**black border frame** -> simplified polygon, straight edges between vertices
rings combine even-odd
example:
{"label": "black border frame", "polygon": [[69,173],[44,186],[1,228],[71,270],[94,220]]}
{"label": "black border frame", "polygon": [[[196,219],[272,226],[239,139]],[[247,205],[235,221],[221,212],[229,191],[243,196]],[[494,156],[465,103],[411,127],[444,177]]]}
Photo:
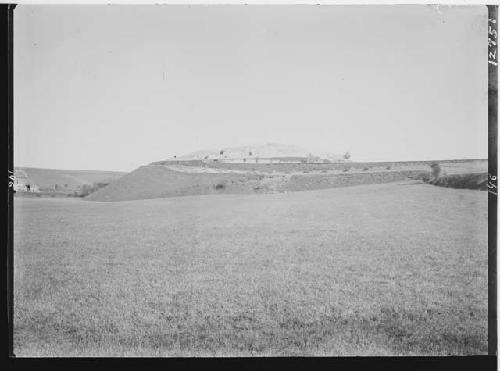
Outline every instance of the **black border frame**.
{"label": "black border frame", "polygon": [[[2,147],[5,156],[4,167],[4,188],[2,202],[7,212],[7,221],[4,225],[3,233],[5,237],[4,252],[2,256],[2,304],[1,308],[2,320],[0,330],[6,339],[3,355],[9,366],[23,366],[27,367],[48,366],[52,368],[65,368],[71,364],[72,368],[107,368],[112,365],[126,365],[134,367],[153,366],[159,362],[177,368],[183,368],[202,364],[245,368],[252,369],[266,365],[274,368],[294,366],[303,367],[345,366],[376,369],[399,369],[403,367],[413,369],[436,369],[464,367],[479,367],[486,370],[497,370],[497,220],[498,104],[498,64],[488,62],[488,170],[489,174],[488,219],[488,356],[450,357],[300,357],[212,358],[125,358],[16,358],[13,351],[13,193],[9,182],[14,169],[13,152],[13,35],[14,10],[17,4],[0,4],[0,66],[1,72],[0,87],[3,91],[4,95],[0,112],[3,126]],[[489,37],[498,31],[498,5],[486,5],[488,9]],[[492,52],[498,62],[498,46],[489,43],[489,59]]]}
{"label": "black border frame", "polygon": [[1,27],[0,64],[2,73],[1,76],[0,85],[4,91],[4,96],[1,113],[3,126],[2,147],[7,163],[4,172],[6,175],[4,179],[4,189],[2,201],[7,210],[7,223],[4,224],[4,234],[6,237],[6,242],[2,262],[2,299],[4,299],[6,304],[1,307],[2,318],[7,320],[2,322],[2,332],[8,336],[7,342],[7,346],[4,351],[9,356],[13,354],[13,244],[12,238],[13,234],[13,194],[9,182],[14,168],[13,161],[13,12],[16,6],[15,4],[2,4],[0,10],[1,18],[0,23]]}
{"label": "black border frame", "polygon": [[491,43],[491,37],[498,32],[498,6],[488,5],[488,46],[488,127],[488,169],[490,185],[488,199],[488,355],[497,355],[497,273],[497,192],[497,166],[498,159],[497,155],[498,145],[498,63],[494,64],[490,57],[493,54],[497,60],[498,45]]}

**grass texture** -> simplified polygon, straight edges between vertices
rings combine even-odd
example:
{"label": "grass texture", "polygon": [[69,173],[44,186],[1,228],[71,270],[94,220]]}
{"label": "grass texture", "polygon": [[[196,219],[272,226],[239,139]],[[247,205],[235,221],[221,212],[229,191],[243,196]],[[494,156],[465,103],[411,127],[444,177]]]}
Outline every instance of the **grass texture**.
{"label": "grass texture", "polygon": [[386,355],[456,355],[487,354],[487,192],[445,188],[420,183],[400,182],[394,183],[276,194],[188,196],[164,199],[118,202],[87,202],[77,199],[15,199],[15,295],[14,351],[17,356],[203,356]]}

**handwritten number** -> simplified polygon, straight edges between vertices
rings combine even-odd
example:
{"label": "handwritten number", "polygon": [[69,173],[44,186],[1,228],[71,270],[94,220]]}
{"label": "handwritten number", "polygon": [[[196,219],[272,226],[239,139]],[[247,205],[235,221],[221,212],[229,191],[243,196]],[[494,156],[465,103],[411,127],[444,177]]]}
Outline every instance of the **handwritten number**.
{"label": "handwritten number", "polygon": [[488,45],[489,49],[488,58],[488,63],[493,65],[497,67],[498,65],[496,52],[497,54],[497,42],[498,34],[497,30],[493,29],[496,27],[491,25],[491,24],[496,25],[497,21],[496,19],[489,18],[488,21],[489,24],[488,29],[488,34],[492,36],[488,38]]}
{"label": "handwritten number", "polygon": [[13,172],[9,170],[8,172],[9,174],[9,188],[13,187],[15,182],[16,178]]}
{"label": "handwritten number", "polygon": [[489,180],[487,185],[488,189],[488,192],[494,195],[497,195],[497,193],[495,190],[497,189],[497,185],[492,182],[496,182],[497,178],[495,175],[491,175],[489,174],[488,176]]}
{"label": "handwritten number", "polygon": [[496,39],[498,36],[496,29],[495,31],[490,25],[489,27],[489,34],[495,37]]}

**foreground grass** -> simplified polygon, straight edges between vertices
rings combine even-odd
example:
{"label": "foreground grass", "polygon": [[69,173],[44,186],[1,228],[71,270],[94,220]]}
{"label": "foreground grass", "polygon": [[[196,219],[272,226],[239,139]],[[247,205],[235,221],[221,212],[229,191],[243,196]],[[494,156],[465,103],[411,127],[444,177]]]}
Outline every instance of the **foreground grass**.
{"label": "foreground grass", "polygon": [[14,350],[17,356],[138,356],[337,355],[410,355],[485,354],[487,350],[487,193],[478,191],[449,189],[421,184],[386,184],[283,194],[198,196],[116,203],[96,203],[70,199],[15,199],[15,313]]}

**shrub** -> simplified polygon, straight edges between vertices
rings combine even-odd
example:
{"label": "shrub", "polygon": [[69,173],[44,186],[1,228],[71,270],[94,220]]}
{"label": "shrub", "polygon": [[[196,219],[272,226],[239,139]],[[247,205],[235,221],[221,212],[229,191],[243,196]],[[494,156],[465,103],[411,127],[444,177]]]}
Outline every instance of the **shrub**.
{"label": "shrub", "polygon": [[474,173],[472,174],[441,175],[438,179],[432,178],[430,179],[429,183],[437,186],[454,188],[463,189],[488,190],[487,185],[488,177],[487,173],[482,173],[476,174]]}
{"label": "shrub", "polygon": [[225,184],[219,183],[215,185],[215,189],[218,190],[225,189]]}
{"label": "shrub", "polygon": [[391,168],[391,166],[387,166],[386,169],[386,170],[390,170]]}
{"label": "shrub", "polygon": [[436,180],[440,178],[442,174],[442,170],[440,166],[437,162],[435,162],[430,165],[431,169],[431,180]]}
{"label": "shrub", "polygon": [[370,167],[364,167],[363,170],[366,171],[370,169]]}
{"label": "shrub", "polygon": [[99,183],[87,184],[83,184],[79,195],[81,197],[85,197],[94,192],[108,185],[108,183],[107,183],[97,182]]}
{"label": "shrub", "polygon": [[348,167],[343,169],[344,172],[347,172],[351,169]]}

